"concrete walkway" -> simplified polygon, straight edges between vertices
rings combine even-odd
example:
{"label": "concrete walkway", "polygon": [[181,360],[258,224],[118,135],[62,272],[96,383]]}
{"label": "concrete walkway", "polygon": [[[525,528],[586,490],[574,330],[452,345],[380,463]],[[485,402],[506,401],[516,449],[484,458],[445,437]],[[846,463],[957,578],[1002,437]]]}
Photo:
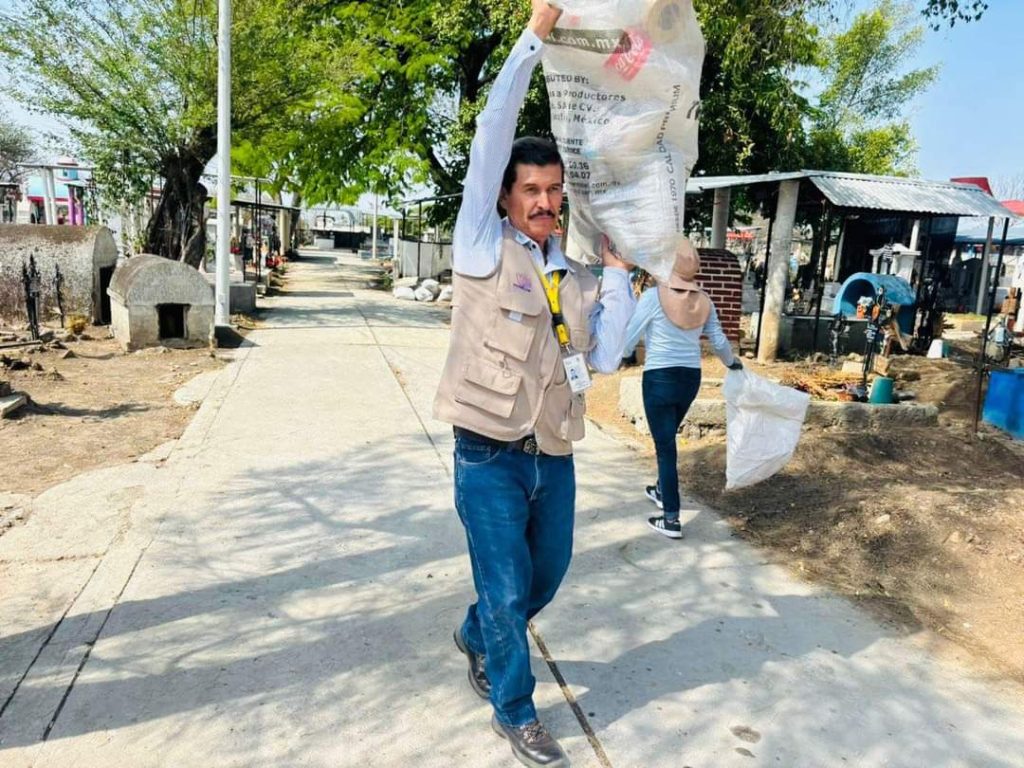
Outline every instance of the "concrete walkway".
{"label": "concrete walkway", "polygon": [[[312,255],[292,266],[291,294],[269,300],[268,322],[215,380],[185,437],[133,465],[84,475],[37,498],[29,522],[0,538],[0,766],[512,766],[510,751],[488,727],[488,708],[471,693],[450,635],[472,593],[462,531],[451,507],[451,429],[430,419],[430,403],[446,350],[445,312],[365,290],[368,272],[359,262]],[[667,768],[886,766],[1015,767],[1024,764],[1022,691],[931,657],[928,635],[883,627],[843,601],[802,583],[739,540],[713,514],[691,507],[685,542],[671,543],[646,532],[642,486],[653,468],[592,426],[576,457],[580,488],[575,563],[557,600],[536,622],[535,669],[541,713],[579,766]]]}

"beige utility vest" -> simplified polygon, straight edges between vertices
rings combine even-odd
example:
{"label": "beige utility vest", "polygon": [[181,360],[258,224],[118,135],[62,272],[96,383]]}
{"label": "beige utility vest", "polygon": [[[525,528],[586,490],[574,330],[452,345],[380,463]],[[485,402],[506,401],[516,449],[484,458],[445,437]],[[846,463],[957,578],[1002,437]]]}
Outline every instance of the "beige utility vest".
{"label": "beige utility vest", "polygon": [[[435,418],[498,440],[513,441],[535,433],[540,450],[551,455],[571,455],[573,441],[584,437],[585,398],[571,392],[561,360],[561,350],[553,332],[550,306],[529,249],[516,240],[513,232],[506,226],[499,265],[490,276],[478,278],[455,274],[453,280],[452,324],[449,351],[434,405]],[[586,354],[592,347],[589,320],[598,298],[598,279],[582,264],[569,262],[573,270],[563,275],[559,288],[561,309],[575,350]]]}

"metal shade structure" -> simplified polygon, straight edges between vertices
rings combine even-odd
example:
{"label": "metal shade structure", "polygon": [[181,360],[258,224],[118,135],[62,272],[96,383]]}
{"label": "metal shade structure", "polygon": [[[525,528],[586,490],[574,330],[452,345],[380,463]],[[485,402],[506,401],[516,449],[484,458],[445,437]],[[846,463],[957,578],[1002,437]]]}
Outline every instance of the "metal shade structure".
{"label": "metal shade structure", "polygon": [[[739,176],[692,176],[687,183],[687,194],[701,194],[712,190],[715,195],[713,232],[724,232],[724,222],[728,215],[729,190],[734,187],[750,188],[753,197],[769,202],[774,198],[773,213],[770,218],[766,265],[767,278],[762,293],[755,348],[763,363],[775,358],[778,342],[778,326],[783,312],[787,260],[769,258],[772,251],[788,251],[798,207],[824,223],[812,246],[816,285],[824,284],[827,254],[832,242],[832,218],[837,215],[843,222],[839,237],[842,244],[847,218],[901,216],[924,222],[930,251],[934,222],[959,217],[982,217],[988,219],[990,233],[997,219],[1012,219],[1014,214],[976,184],[953,181],[933,181],[898,177],[811,170]],[[766,346],[762,349],[762,323],[767,316],[770,320]],[[819,289],[814,313],[816,330],[820,317],[821,293]],[[915,249],[919,227],[915,222],[910,246]],[[986,259],[993,243],[989,234],[985,250]],[[918,290],[923,293],[924,276],[918,278]],[[931,313],[933,303],[930,297],[926,303]]]}
{"label": "metal shade structure", "polygon": [[892,211],[937,216],[974,216],[1003,218],[1014,215],[996,200],[975,185],[967,184],[851,174],[816,174],[808,178],[834,206],[846,208]]}
{"label": "metal shade structure", "polygon": [[974,184],[825,171],[804,170],[793,172],[740,176],[691,177],[687,183],[687,194],[698,194],[710,190],[778,183],[788,181],[809,180],[834,207],[839,208],[918,214],[922,216],[968,216],[1005,218],[1016,215]]}

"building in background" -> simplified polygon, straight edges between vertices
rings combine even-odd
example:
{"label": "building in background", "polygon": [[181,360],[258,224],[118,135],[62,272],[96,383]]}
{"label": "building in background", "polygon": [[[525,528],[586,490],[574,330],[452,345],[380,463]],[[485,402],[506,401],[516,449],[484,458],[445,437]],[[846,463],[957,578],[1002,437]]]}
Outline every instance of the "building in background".
{"label": "building in background", "polygon": [[3,223],[68,225],[79,226],[95,223],[92,219],[96,217],[96,192],[90,168],[81,165],[71,158],[61,156],[56,162],[25,166],[26,175],[15,196],[4,191],[5,200],[14,199],[14,218],[10,219],[10,202],[5,206],[2,217]]}

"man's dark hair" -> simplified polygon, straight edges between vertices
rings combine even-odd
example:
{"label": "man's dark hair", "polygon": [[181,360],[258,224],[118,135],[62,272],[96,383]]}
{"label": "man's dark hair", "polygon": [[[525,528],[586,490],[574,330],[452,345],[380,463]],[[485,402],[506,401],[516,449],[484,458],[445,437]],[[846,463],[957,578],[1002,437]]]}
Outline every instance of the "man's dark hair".
{"label": "man's dark hair", "polygon": [[555,143],[549,139],[535,136],[526,136],[515,140],[512,146],[510,158],[503,175],[502,184],[503,191],[509,192],[516,179],[516,167],[521,164],[526,165],[543,166],[557,164],[562,167],[564,173],[564,165]]}

